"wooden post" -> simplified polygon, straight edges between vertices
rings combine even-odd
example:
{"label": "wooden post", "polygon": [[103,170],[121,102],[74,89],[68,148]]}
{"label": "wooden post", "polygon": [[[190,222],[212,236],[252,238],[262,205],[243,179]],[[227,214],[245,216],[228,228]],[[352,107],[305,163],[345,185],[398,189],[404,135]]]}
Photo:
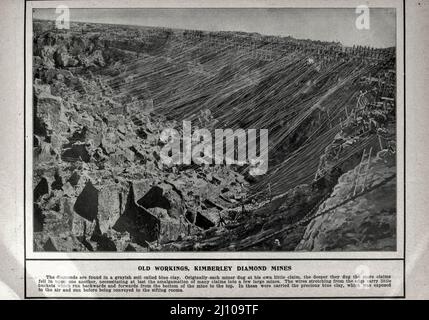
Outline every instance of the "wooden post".
{"label": "wooden post", "polygon": [[380,151],[383,150],[382,142],[381,137],[379,134],[377,134],[380,147]]}

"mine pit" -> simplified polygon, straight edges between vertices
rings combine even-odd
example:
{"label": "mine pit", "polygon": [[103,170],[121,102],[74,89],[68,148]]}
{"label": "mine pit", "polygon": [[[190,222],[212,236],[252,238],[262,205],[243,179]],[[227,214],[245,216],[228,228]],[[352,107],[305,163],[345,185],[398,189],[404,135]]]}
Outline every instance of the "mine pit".
{"label": "mine pit", "polygon": [[[33,213],[34,251],[66,252],[97,251],[125,252],[229,251],[396,251],[396,49],[346,45],[334,42],[233,31],[208,31],[72,22],[68,31],[52,28],[51,22],[35,19],[33,26],[33,160]],[[197,129],[205,129],[213,138],[217,129],[268,130],[267,171],[259,175],[254,174],[255,159],[232,164],[209,161],[205,165],[194,161],[165,162],[163,157],[168,141],[160,135],[167,128],[177,130],[180,150],[175,154],[172,149],[164,154],[175,159],[184,159],[184,145]],[[261,134],[255,135],[256,155],[261,156]],[[233,137],[233,157],[242,148],[237,137]],[[184,134],[184,121],[191,122],[191,132]],[[290,271],[286,265],[276,271]]]}

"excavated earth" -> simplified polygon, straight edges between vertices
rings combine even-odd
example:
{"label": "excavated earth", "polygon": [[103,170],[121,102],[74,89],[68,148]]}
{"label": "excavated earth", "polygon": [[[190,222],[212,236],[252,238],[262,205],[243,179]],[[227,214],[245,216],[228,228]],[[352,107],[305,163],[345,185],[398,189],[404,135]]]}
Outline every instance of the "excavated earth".
{"label": "excavated earth", "polygon": [[[36,21],[34,25],[33,90],[33,222],[35,251],[119,251],[236,250],[333,251],[396,250],[396,135],[394,49],[346,48],[339,44],[232,32],[209,32],[81,23],[71,23],[71,30],[57,30],[49,21]],[[248,166],[204,165],[167,165],[161,161],[160,153],[165,143],[159,134],[166,128],[181,130],[182,120],[192,121],[192,126],[212,130],[216,128],[269,129],[269,171],[263,176],[250,176]]]}

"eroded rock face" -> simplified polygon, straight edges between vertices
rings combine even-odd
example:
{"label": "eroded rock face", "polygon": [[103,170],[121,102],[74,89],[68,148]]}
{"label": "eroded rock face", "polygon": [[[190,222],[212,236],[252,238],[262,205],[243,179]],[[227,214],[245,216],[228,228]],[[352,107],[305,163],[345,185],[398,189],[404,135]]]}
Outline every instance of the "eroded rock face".
{"label": "eroded rock face", "polygon": [[36,118],[38,126],[40,131],[47,130],[53,130],[58,127],[59,123],[64,120],[64,108],[61,97],[54,96],[49,93],[45,91],[41,91],[39,95],[36,96],[35,102]]}
{"label": "eroded rock face", "polygon": [[52,252],[59,251],[70,251],[70,248],[73,248],[72,251],[86,251],[86,250],[82,243],[72,236],[67,236],[69,237],[49,237],[49,239],[44,243],[43,247],[44,251]]}
{"label": "eroded rock face", "polygon": [[[87,56],[83,55],[84,54],[79,54],[78,57],[82,65],[88,68],[91,67],[102,67],[106,65],[103,55],[101,51],[102,50],[95,50],[91,55]],[[79,53],[79,50],[74,51]]]}
{"label": "eroded rock face", "polygon": [[149,241],[150,242],[157,240],[159,235],[159,220],[146,209],[138,205],[135,201],[135,197],[133,187],[131,183],[127,198],[124,211],[114,225],[113,229],[118,232],[128,232],[131,237],[131,241],[136,243],[141,246],[147,246]]}
{"label": "eroded rock face", "polygon": [[[314,113],[303,118],[300,111],[306,109],[309,96],[322,95],[335,86],[333,74],[322,74],[318,65],[317,78],[328,80],[322,85],[306,78],[304,87],[291,86],[285,81],[274,94],[268,84],[273,72],[285,72],[283,65],[276,71],[274,63],[267,69],[264,62],[256,64],[249,75],[249,65],[234,66],[233,72],[225,55],[202,55],[197,66],[187,59],[176,59],[174,36],[165,38],[165,30],[151,35],[150,42],[118,39],[117,35],[86,25],[82,29],[59,32],[55,30],[35,33],[33,66],[34,82],[34,225],[36,250],[144,251],[159,250],[209,250],[251,248],[255,250],[293,250],[302,239],[306,226],[299,227],[289,233],[249,246],[252,241],[298,221],[330,194],[339,176],[361,161],[357,151],[335,171],[337,156],[351,153],[369,138],[359,129],[343,128],[343,134],[321,141],[318,156],[313,151],[303,157],[299,151],[293,161],[283,163],[285,155],[295,154],[308,139],[334,131],[325,127],[328,121],[325,114],[332,104],[332,112],[341,111],[343,99],[327,100]],[[265,178],[251,179],[245,171],[240,174],[237,168],[228,166],[164,165],[160,157],[161,149],[167,142],[159,136],[164,127],[179,129],[181,118],[197,119],[202,127],[214,128],[216,121],[208,109],[200,110],[202,103],[216,114],[222,112],[222,126],[234,128],[254,124],[262,117],[268,121],[263,106],[275,107],[279,101],[285,101],[290,92],[299,109],[288,111],[289,115],[298,114],[295,132],[287,132],[288,120],[271,122],[277,136],[287,137],[275,144],[282,149],[274,156],[279,170]],[[334,234],[343,227],[362,241],[368,241],[376,233],[368,230],[368,240],[363,240],[352,227],[361,223],[371,230],[377,225],[383,230],[390,214],[384,211],[379,214],[383,221],[374,220],[371,214],[362,222],[338,213],[331,228],[323,221],[306,231],[307,238],[301,242],[303,250],[327,250],[336,246],[348,248],[344,243],[335,242]],[[267,180],[275,185],[273,189],[280,197],[267,204],[267,197],[265,193],[244,203],[248,195],[248,180],[258,184],[251,186],[266,190]],[[322,153],[327,156],[320,162],[321,178],[316,184],[311,181],[315,174],[300,166],[310,160],[313,169]],[[191,95],[184,97],[181,88],[205,93],[204,97]],[[351,82],[341,95],[354,94],[358,88]],[[213,58],[216,65],[226,64],[221,70],[208,70]],[[327,230],[325,238],[315,232],[320,228]],[[250,104],[251,114],[239,106]],[[338,63],[336,59],[325,70]],[[255,100],[250,93],[257,93]],[[363,210],[364,204],[357,207]]]}
{"label": "eroded rock face", "polygon": [[49,189],[49,184],[46,178],[44,177],[43,176],[36,186],[33,193],[34,197],[34,200],[37,201],[40,197],[49,193],[50,187]]}
{"label": "eroded rock face", "polygon": [[74,206],[74,210],[83,218],[89,221],[93,221],[97,218],[98,212],[98,202],[99,190],[95,188],[93,184],[89,181],[85,186],[81,193],[76,200]]}
{"label": "eroded rock face", "polygon": [[123,196],[120,190],[115,186],[103,186],[99,194],[99,207],[98,216],[99,226],[102,233],[104,233],[114,226],[114,225],[119,218],[123,209]]}
{"label": "eroded rock face", "polygon": [[[220,223],[219,213],[234,202],[237,194],[244,192],[234,173],[214,167],[195,170],[189,166],[166,167],[161,161],[160,152],[163,145],[159,143],[160,132],[167,126],[173,128],[177,122],[154,113],[153,83],[149,78],[142,81],[140,73],[125,69],[126,63],[134,61],[137,56],[129,50],[130,43],[112,42],[104,36],[81,34],[48,32],[35,37],[33,66],[34,82],[34,157],[35,161],[34,192],[34,231],[38,234],[35,248],[40,251],[47,250],[133,251],[158,250],[158,245],[201,232]],[[134,92],[118,92],[118,86],[129,86]],[[184,215],[191,211],[196,213],[191,222]],[[116,75],[118,83],[111,82],[110,74]],[[72,241],[64,239],[71,235]],[[226,185],[228,190],[221,193]]]}
{"label": "eroded rock face", "polygon": [[153,187],[141,198],[137,200],[138,204],[147,209],[152,208],[162,208],[168,211],[169,216],[177,218],[183,215],[183,205],[182,200],[179,194],[175,191],[171,185],[164,183]]}
{"label": "eroded rock face", "polygon": [[89,181],[78,197],[74,205],[74,211],[83,218],[91,222],[97,220],[101,233],[106,233],[116,222],[119,218],[123,209],[122,196],[121,190],[116,186],[105,186],[97,188]]}
{"label": "eroded rock face", "polygon": [[376,158],[372,163],[366,177],[366,190],[356,189],[359,196],[353,197],[356,175],[354,169],[341,176],[332,194],[320,207],[316,215],[333,208],[334,209],[311,221],[307,227],[304,235],[296,250],[315,251],[391,251],[396,250],[396,181],[395,174],[396,170],[393,161],[386,163],[381,158]]}
{"label": "eroded rock face", "polygon": [[[139,183],[131,185],[128,196],[126,206],[124,212],[112,228],[119,232],[129,232],[131,236],[131,240],[141,246],[146,246],[151,242],[155,242],[162,243],[176,240],[179,237],[181,233],[188,232],[191,228],[188,223],[184,221],[179,216],[178,218],[170,216],[167,209],[154,206],[155,202],[152,202],[152,207],[147,209],[140,204],[135,202],[135,194],[140,192],[134,190],[134,185],[139,185]],[[153,189],[145,194],[153,197]]]}
{"label": "eroded rock face", "polygon": [[85,251],[87,251],[87,249],[83,243],[76,237],[70,233],[61,234],[56,236],[48,235],[39,232],[34,234],[34,242],[33,246],[35,251],[60,252]]}
{"label": "eroded rock face", "polygon": [[194,219],[196,219],[194,221],[195,225],[203,229],[209,229],[212,227],[216,226],[216,221],[217,223],[219,219],[216,219],[217,217],[210,216],[210,215],[199,212],[197,212],[197,213]]}

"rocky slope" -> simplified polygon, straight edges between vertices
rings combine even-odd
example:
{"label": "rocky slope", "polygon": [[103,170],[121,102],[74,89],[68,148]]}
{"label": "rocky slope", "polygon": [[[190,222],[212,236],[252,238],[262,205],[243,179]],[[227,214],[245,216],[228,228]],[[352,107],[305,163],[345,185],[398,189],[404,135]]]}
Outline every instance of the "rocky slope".
{"label": "rocky slope", "polygon": [[355,193],[357,174],[357,170],[352,170],[341,176],[330,197],[322,203],[315,214],[316,218],[308,224],[303,237],[296,250],[301,251],[311,250],[316,251],[368,251],[372,250],[377,251],[396,250],[396,169],[392,155],[380,153],[375,159],[370,162],[370,166],[366,176],[366,190],[362,190],[359,184]]}
{"label": "rocky slope", "polygon": [[[395,241],[394,222],[395,202],[369,194],[353,204],[312,220],[308,225],[299,221],[325,208],[327,202],[334,204],[347,198],[348,173],[360,164],[362,151],[393,153],[395,148],[394,53],[391,49],[345,48],[338,44],[226,32],[220,33],[73,23],[71,30],[56,30],[50,22],[36,21],[34,27],[33,92],[34,134],[33,138],[34,162],[34,249],[38,251],[251,250],[392,250]],[[159,136],[164,128],[181,128],[181,120],[190,120],[194,126],[208,128],[269,128],[270,171],[264,177],[249,176],[248,168],[219,165],[202,166],[196,165],[167,166],[160,161],[160,151],[165,143]],[[395,172],[395,163],[373,162],[368,180],[370,185],[387,171]],[[348,231],[336,243],[333,236],[341,227]],[[393,180],[384,187],[391,197],[395,197]],[[352,210],[351,217],[344,217],[345,209]],[[358,240],[348,243],[349,236]]]}

